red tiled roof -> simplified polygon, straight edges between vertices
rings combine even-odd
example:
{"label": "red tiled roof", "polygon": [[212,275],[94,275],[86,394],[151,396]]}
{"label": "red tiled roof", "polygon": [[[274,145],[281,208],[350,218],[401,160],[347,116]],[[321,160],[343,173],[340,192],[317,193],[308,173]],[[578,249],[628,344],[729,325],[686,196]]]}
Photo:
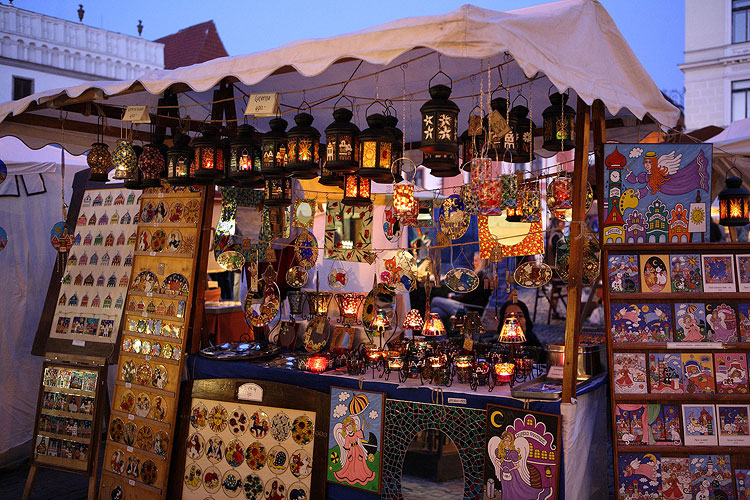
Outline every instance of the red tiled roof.
{"label": "red tiled roof", "polygon": [[172,69],[192,65],[228,55],[212,20],[180,30],[176,33],[163,37],[155,41],[164,44],[164,69]]}

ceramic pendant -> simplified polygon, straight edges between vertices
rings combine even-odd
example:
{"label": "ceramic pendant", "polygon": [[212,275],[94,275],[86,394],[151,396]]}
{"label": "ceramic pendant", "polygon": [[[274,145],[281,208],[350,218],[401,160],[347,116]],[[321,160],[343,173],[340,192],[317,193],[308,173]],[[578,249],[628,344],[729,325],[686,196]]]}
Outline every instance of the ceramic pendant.
{"label": "ceramic pendant", "polygon": [[306,269],[311,269],[316,263],[318,255],[318,243],[314,235],[308,229],[303,229],[299,236],[295,239],[295,255],[300,266]]}
{"label": "ceramic pendant", "polygon": [[457,293],[467,293],[476,289],[479,285],[479,279],[476,273],[472,269],[458,267],[452,269],[447,272],[444,281],[446,286],[451,290]]}
{"label": "ceramic pendant", "polygon": [[552,270],[548,265],[542,262],[528,261],[517,267],[514,273],[514,280],[517,285],[527,288],[539,288],[547,284],[552,279]]}
{"label": "ceramic pendant", "polygon": [[224,269],[228,271],[235,271],[240,269],[244,266],[245,260],[243,254],[236,251],[228,250],[221,253],[216,259],[218,265]]}

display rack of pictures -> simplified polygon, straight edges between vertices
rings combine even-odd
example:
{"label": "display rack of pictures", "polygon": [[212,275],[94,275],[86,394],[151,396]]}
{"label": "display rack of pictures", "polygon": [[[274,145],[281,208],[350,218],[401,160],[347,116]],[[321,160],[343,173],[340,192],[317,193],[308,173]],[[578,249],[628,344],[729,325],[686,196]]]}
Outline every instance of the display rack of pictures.
{"label": "display rack of pictures", "polygon": [[132,273],[125,300],[123,322],[111,415],[109,420],[101,486],[101,498],[165,498],[177,410],[180,378],[193,299],[204,189],[191,187],[146,188],[142,195],[132,263]]}
{"label": "display rack of pictures", "polygon": [[[60,341],[84,348],[88,342],[93,349],[87,349],[86,353],[94,353],[96,346],[116,344],[131,274],[136,236],[136,225],[139,218],[139,192],[121,188],[108,189],[92,189],[84,191],[73,236],[72,247],[68,253],[49,333],[48,351],[62,352]],[[112,352],[105,348],[105,352]]]}
{"label": "display rack of pictures", "polygon": [[181,498],[201,500],[209,497],[217,500],[236,497],[253,499],[324,498],[325,484],[324,467],[316,465],[325,462],[326,441],[317,437],[325,434],[328,429],[328,395],[307,389],[269,382],[251,382],[225,379],[194,381],[184,448],[180,448],[185,455],[181,486]]}
{"label": "display rack of pictures", "polygon": [[605,308],[611,366],[613,430],[618,498],[624,500],[647,498],[748,498],[741,495],[750,462],[750,399],[747,356],[750,345],[750,262],[748,245],[733,243],[652,243],[648,244],[605,246],[604,257],[606,264]]}
{"label": "display rack of pictures", "polygon": [[38,414],[34,431],[32,465],[59,469],[82,474],[90,473],[97,454],[99,439],[99,419],[96,418],[101,386],[101,367],[97,365],[50,361],[45,361],[39,395]]}

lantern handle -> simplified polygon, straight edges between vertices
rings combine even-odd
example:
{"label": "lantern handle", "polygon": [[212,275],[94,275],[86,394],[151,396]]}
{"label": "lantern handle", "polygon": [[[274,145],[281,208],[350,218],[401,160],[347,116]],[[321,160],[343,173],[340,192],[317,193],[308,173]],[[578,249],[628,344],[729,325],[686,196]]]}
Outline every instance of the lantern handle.
{"label": "lantern handle", "polygon": [[353,108],[354,104],[351,98],[349,98],[346,94],[342,94],[335,102],[333,107],[336,109],[338,104],[342,99],[346,99],[349,103],[350,104],[349,108],[353,111]]}
{"label": "lantern handle", "polygon": [[[550,97],[552,93],[552,89],[555,88],[556,90],[556,86],[551,84],[548,90],[548,97]],[[564,94],[569,96],[569,93],[570,89],[568,88],[563,92],[556,91],[560,94]]]}
{"label": "lantern handle", "polygon": [[384,109],[387,113],[387,108],[384,102],[378,99],[376,99],[369,105],[368,105],[365,111],[365,115],[367,116],[370,108],[374,105],[376,104],[380,104]]}
{"label": "lantern handle", "polygon": [[305,106],[307,106],[308,113],[311,114],[312,114],[312,110],[311,105],[305,100],[307,99],[303,99],[298,108],[298,114],[300,113]]}
{"label": "lantern handle", "polygon": [[386,116],[392,116],[391,111],[392,109],[394,114],[393,116],[398,116],[397,111],[391,99],[385,99],[384,103]]}
{"label": "lantern handle", "polygon": [[520,92],[520,88],[519,87],[519,92],[515,98],[513,100],[511,104],[511,106],[514,106],[516,101],[519,97],[523,98],[526,103],[526,107],[528,108],[529,104],[529,102],[527,98]]}
{"label": "lantern handle", "polygon": [[434,78],[441,74],[448,78],[450,82],[450,87],[452,91],[452,89],[453,81],[451,77],[440,69],[429,81],[428,84],[428,88],[432,86],[432,82]]}
{"label": "lantern handle", "polygon": [[725,179],[729,177],[729,173],[733,170],[736,170],[739,175],[739,178],[742,179],[742,174],[738,167],[737,168],[736,164],[733,164],[727,171],[725,175]]}

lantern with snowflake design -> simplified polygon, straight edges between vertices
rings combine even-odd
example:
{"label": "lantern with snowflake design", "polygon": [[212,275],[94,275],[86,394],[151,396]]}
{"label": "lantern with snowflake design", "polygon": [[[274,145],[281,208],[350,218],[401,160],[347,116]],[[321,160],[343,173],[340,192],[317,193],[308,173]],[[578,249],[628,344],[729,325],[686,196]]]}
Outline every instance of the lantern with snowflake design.
{"label": "lantern with snowflake design", "polygon": [[438,154],[453,154],[457,156],[459,150],[457,128],[457,121],[459,108],[450,98],[452,88],[442,84],[429,87],[431,99],[421,106],[422,124],[421,145],[420,149],[425,153]]}

